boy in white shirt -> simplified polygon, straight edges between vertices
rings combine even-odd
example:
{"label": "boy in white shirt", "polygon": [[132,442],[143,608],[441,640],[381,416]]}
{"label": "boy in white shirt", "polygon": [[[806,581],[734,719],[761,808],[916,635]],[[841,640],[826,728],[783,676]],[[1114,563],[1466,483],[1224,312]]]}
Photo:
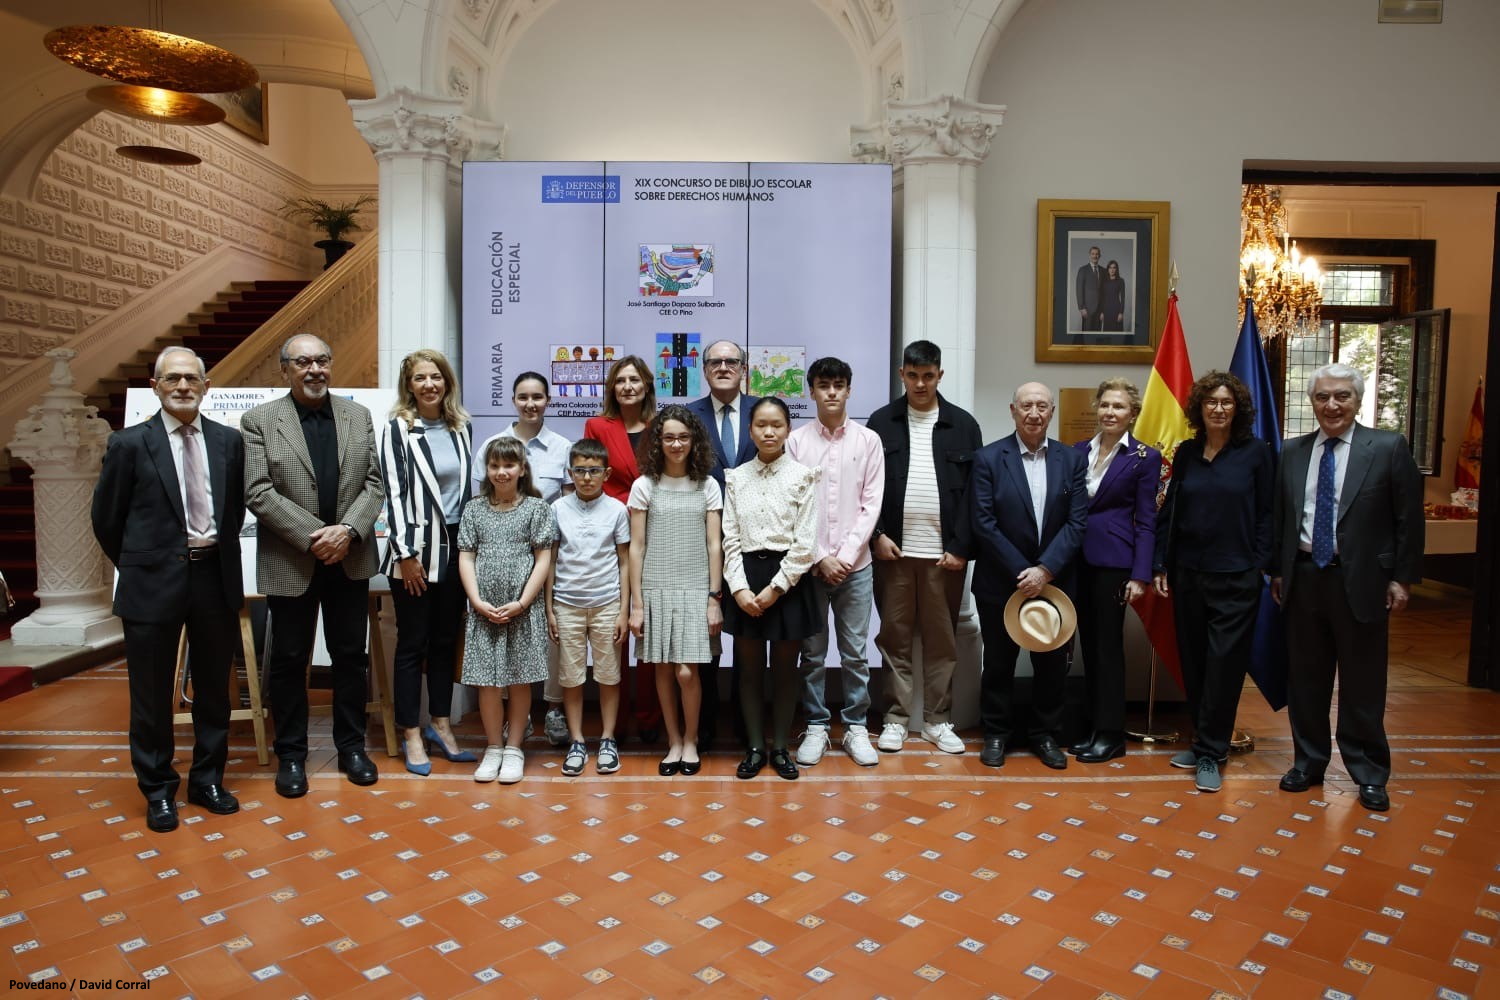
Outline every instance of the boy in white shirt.
{"label": "boy in white shirt", "polygon": [[587,746],[582,732],[583,692],[588,656],[592,649],[595,679],[599,687],[602,730],[596,761],[596,772],[604,775],[619,770],[619,753],[615,737],[619,703],[620,666],[619,647],[628,630],[629,586],[628,560],[629,514],[624,504],[602,492],[609,471],[607,451],[602,443],[588,438],[573,444],[568,455],[568,473],[575,489],[552,504],[558,527],[558,540],[554,545],[553,569],[547,590],[546,614],[550,636],[559,646],[559,677],[570,738],[561,773],[576,777],[587,762]]}

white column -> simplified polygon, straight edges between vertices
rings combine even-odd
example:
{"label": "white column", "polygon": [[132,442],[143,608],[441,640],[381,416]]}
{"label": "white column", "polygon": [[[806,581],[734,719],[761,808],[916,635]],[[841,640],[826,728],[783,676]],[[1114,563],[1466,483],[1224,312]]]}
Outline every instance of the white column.
{"label": "white column", "polygon": [[[866,160],[889,160],[897,170],[896,183],[903,187],[901,234],[901,344],[927,339],[942,348],[944,377],[941,389],[944,397],[972,413],[975,395],[976,293],[977,266],[976,211],[977,168],[986,155],[1005,110],[1004,106],[983,105],[944,95],[920,101],[887,103],[888,117],[878,124],[850,129],[853,156]],[[952,720],[959,728],[977,724],[982,647],[971,593],[965,589],[957,631],[959,663],[954,677]],[[915,705],[912,718],[922,718]]]}
{"label": "white column", "polygon": [[903,188],[901,321],[900,334],[902,345],[924,338],[943,349],[945,397],[971,411],[975,395],[976,287],[977,268],[976,207],[977,171],[1006,112],[1004,106],[984,105],[945,95],[919,101],[887,103],[888,116],[883,122],[850,130],[854,156],[865,159],[888,159],[899,172]]}
{"label": "white column", "polygon": [[49,389],[17,425],[10,453],[33,467],[39,609],[13,627],[12,640],[19,645],[78,646],[96,647],[122,638],[121,622],[111,614],[113,568],[96,542],[91,525],[92,496],[110,429],[75,388],[69,364],[76,351],[56,348],[45,355],[54,360]]}
{"label": "white column", "polygon": [[369,101],[351,101],[356,126],[375,154],[379,172],[379,367],[382,386],[393,380],[401,358],[417,347],[437,348],[458,364],[459,219],[458,211],[461,164],[465,159],[499,159],[503,143],[503,128],[464,115],[462,99],[430,96],[401,88]]}

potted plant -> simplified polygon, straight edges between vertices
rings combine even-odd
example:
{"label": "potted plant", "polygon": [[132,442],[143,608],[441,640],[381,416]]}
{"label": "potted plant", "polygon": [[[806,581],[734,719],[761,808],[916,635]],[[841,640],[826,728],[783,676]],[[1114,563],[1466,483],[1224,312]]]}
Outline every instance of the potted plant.
{"label": "potted plant", "polygon": [[363,194],[352,201],[335,205],[312,197],[289,198],[283,203],[282,216],[289,220],[307,223],[324,232],[328,237],[313,244],[325,252],[325,270],[342,257],[355,244],[342,238],[345,232],[362,228],[355,219],[363,207],[374,201],[373,195]]}

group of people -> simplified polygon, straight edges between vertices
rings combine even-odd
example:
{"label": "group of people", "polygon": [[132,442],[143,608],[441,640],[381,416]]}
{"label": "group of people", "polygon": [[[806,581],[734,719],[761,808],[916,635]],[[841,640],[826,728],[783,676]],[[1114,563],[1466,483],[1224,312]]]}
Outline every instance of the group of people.
{"label": "group of people", "polygon": [[[659,775],[696,774],[710,742],[723,633],[731,636],[745,780],[769,767],[786,780],[817,764],[834,742],[825,684],[831,609],[843,683],[841,748],[860,766],[902,749],[920,710],[920,737],[948,754],[966,751],[951,721],[959,610],[969,563],[983,642],[981,763],[998,768],[1021,736],[1046,767],[1066,768],[1062,724],[1075,598],[1091,735],[1068,748],[1081,763],[1103,763],[1125,755],[1124,609],[1152,589],[1173,599],[1194,743],[1170,762],[1194,770],[1198,789],[1217,792],[1264,582],[1289,611],[1294,765],[1280,785],[1293,792],[1321,782],[1331,754],[1327,713],[1338,668],[1340,750],[1367,808],[1385,808],[1389,760],[1383,728],[1386,613],[1401,610],[1421,569],[1421,479],[1401,437],[1354,424],[1364,380],[1341,364],[1319,369],[1308,387],[1321,430],[1290,443],[1278,470],[1267,444],[1250,436],[1250,394],[1233,375],[1212,371],[1195,382],[1187,411],[1196,436],[1181,446],[1159,515],[1160,452],[1130,435],[1141,397],[1126,379],[1106,379],[1095,394],[1098,433],[1072,447],[1047,437],[1055,402],[1046,385],[1026,382],[1012,394],[1013,432],[986,446],[974,417],[941,395],[941,350],[925,340],[905,346],[900,372],[904,393],[860,424],[847,414],[854,372],[843,359],[818,358],[806,373],[817,415],[795,429],[784,401],[743,394],[744,349],[720,340],[703,354],[710,395],[657,409],[648,363],[632,355],[615,360],[606,377],[601,412],[574,443],[545,426],[549,382],[536,371],[515,378],[516,423],[475,449],[451,364],[438,351],[416,350],[402,362],[396,404],[380,436],[363,406],[329,394],[332,352],[317,336],[300,333],[280,353],[290,393],[245,413],[238,434],[198,413],[209,384],[201,360],[184,347],[162,351],[152,381],[162,412],[111,437],[94,500],[94,533],[120,573],[114,608],[124,621],[131,696],[131,754],[152,831],[177,826],[170,704],[178,636],[185,625],[191,643],[196,741],[186,800],[219,814],[239,808],[223,784],[233,617],[243,600],[238,539],[246,508],[258,518],[257,585],[270,604],[268,683],[276,727],[277,793],[294,798],[307,792],[307,666],[320,609],[333,671],[333,732],[339,768],[353,784],[374,784],[378,771],[364,751],[367,587],[377,571],[389,576],[397,627],[393,693],[407,771],[429,775],[433,756],[476,764],[475,781],[523,779],[533,683],[544,682],[548,733],[563,749],[562,774],[579,775],[589,765],[581,689],[592,663],[602,723],[592,753],[597,774],[619,770],[623,669],[633,637],[638,680],[628,697],[640,732],[666,731]],[[487,746],[481,756],[461,748],[450,725],[454,678],[475,687]],[[872,745],[868,626],[878,607],[877,647],[889,674],[888,705]],[[1029,714],[1012,697],[1020,648],[1029,649],[1034,679]],[[382,507],[390,530],[382,557],[373,534]],[[800,703],[807,726],[794,753],[791,728]]]}

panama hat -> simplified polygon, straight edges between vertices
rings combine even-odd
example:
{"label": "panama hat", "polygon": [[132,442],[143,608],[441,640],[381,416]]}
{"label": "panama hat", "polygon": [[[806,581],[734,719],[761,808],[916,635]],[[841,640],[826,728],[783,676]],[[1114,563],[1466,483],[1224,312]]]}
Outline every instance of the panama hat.
{"label": "panama hat", "polygon": [[1057,649],[1070,641],[1076,629],[1076,612],[1068,595],[1055,586],[1045,585],[1037,597],[1028,599],[1019,591],[1015,592],[1004,607],[1004,619],[1006,630],[1013,641],[1022,648],[1032,652],[1047,652]]}

